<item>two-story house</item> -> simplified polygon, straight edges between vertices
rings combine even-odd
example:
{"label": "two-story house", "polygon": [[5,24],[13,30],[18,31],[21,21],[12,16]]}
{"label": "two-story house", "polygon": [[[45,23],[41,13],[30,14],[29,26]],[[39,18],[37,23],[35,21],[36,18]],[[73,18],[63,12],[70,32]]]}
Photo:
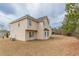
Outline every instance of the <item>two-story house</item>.
{"label": "two-story house", "polygon": [[10,32],[11,38],[14,38],[18,40],[24,41],[31,40],[36,40],[34,39],[41,40],[39,39],[44,40],[49,39],[49,38],[51,35],[51,29],[49,25],[49,21],[47,17],[47,16],[42,17],[38,19],[36,19],[28,15],[26,15],[10,23]]}

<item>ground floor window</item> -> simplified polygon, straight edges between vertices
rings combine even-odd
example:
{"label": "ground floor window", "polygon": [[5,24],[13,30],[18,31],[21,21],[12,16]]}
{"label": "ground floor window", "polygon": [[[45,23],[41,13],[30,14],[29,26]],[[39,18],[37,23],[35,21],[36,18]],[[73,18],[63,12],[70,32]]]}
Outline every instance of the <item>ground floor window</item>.
{"label": "ground floor window", "polygon": [[29,33],[29,37],[34,37],[34,31],[30,31]]}
{"label": "ground floor window", "polygon": [[32,33],[30,31],[29,33],[29,37],[32,37]]}
{"label": "ground floor window", "polygon": [[47,31],[47,36],[49,36],[49,31]]}
{"label": "ground floor window", "polygon": [[49,31],[45,31],[45,37],[48,37],[49,35]]}

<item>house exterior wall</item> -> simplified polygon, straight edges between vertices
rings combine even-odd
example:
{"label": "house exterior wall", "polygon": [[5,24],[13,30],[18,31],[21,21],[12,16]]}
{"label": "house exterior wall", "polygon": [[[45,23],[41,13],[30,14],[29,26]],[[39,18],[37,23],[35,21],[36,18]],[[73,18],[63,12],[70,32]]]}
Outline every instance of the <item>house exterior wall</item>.
{"label": "house exterior wall", "polygon": [[[12,24],[10,26],[10,33],[12,38],[16,38],[18,40],[25,41],[25,30],[27,27],[27,19],[23,20]],[[19,23],[19,27],[18,25]]]}
{"label": "house exterior wall", "polygon": [[52,34],[52,30],[53,29],[49,28],[49,37],[47,38],[50,38]]}
{"label": "house exterior wall", "polygon": [[48,20],[45,18],[43,19],[45,19],[44,22],[44,26],[49,26]]}
{"label": "house exterior wall", "polygon": [[[38,29],[38,23],[37,22],[29,19],[27,21],[27,28],[25,29],[36,30]],[[31,26],[29,26],[29,20],[31,21]]]}
{"label": "house exterior wall", "polygon": [[[37,39],[37,31],[26,31],[25,35],[26,39],[25,37],[26,41],[29,40],[33,40]],[[29,37],[29,32],[33,32],[35,34],[31,37]]]}
{"label": "house exterior wall", "polygon": [[[43,21],[43,26],[42,24],[43,28],[42,26],[43,30],[42,29],[43,32],[42,33],[44,41],[46,39],[49,39],[51,35],[51,31],[52,33],[50,26],[49,27],[49,22],[47,18],[44,18]],[[47,28],[49,33],[49,36],[47,38],[45,37],[45,33],[44,29]]]}
{"label": "house exterior wall", "polygon": [[43,22],[41,22],[38,24],[38,28],[37,39],[45,39],[43,38],[44,36],[43,26]]}
{"label": "house exterior wall", "polygon": [[[52,30],[51,29],[47,20],[43,21],[45,22],[40,22],[38,26],[38,34],[37,35],[38,39],[47,40],[49,38],[50,38]],[[48,28],[49,32],[48,30],[49,34],[49,35],[46,39],[45,35],[45,33],[44,29],[47,28]]]}
{"label": "house exterior wall", "polygon": [[[49,26],[48,20],[45,18],[44,17],[45,20],[41,22],[37,22],[29,19],[23,19],[23,20],[16,22],[12,24],[10,24],[10,33],[12,38],[16,38],[18,40],[24,41],[38,39],[39,40],[40,39],[44,40],[48,39],[51,35],[51,28]],[[36,31],[36,37],[33,37],[29,38],[29,31]],[[49,34],[48,38],[45,38],[45,33],[44,29],[47,28],[49,29]],[[29,20],[31,21],[31,26],[29,26]]]}

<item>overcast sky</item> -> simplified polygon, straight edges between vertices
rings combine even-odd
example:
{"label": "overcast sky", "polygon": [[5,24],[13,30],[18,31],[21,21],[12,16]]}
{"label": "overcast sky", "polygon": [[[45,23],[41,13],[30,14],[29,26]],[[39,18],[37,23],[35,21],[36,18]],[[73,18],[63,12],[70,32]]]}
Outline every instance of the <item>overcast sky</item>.
{"label": "overcast sky", "polygon": [[20,17],[28,14],[29,15],[33,17],[38,18],[44,16],[48,16],[50,22],[50,26],[54,27],[58,27],[61,26],[61,21],[62,23],[65,13],[65,4],[63,3],[43,3],[45,4],[37,3],[23,4],[19,4],[21,3],[17,4],[0,4],[0,23],[3,24],[8,24],[12,21],[15,20]]}

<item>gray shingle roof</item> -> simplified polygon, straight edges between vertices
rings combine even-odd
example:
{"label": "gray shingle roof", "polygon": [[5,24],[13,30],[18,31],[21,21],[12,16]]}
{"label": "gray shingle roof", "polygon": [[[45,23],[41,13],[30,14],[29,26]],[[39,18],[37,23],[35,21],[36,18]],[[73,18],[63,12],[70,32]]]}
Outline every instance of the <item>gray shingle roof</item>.
{"label": "gray shingle roof", "polygon": [[21,18],[17,19],[16,20],[11,22],[10,24],[23,20],[27,18],[27,19],[32,20],[38,22],[40,22],[44,20],[44,18],[47,18],[48,20],[47,16],[41,17],[37,19],[35,19],[35,18],[28,15],[24,15],[26,16],[20,17]]}

